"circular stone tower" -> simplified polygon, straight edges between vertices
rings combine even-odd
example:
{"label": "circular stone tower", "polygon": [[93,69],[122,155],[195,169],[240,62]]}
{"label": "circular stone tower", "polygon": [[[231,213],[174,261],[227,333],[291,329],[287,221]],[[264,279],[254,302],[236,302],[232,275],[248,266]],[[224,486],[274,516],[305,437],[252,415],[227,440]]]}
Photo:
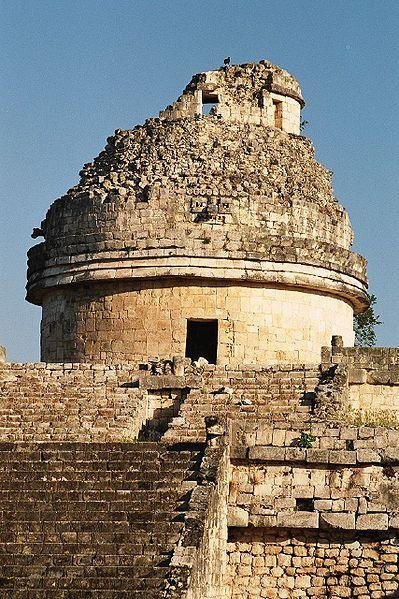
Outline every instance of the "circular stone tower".
{"label": "circular stone tower", "polygon": [[45,240],[29,250],[27,300],[42,306],[41,347],[43,361],[95,361],[112,363],[148,360],[149,356],[183,355],[195,359],[203,355],[210,363],[233,364],[299,362],[319,362],[320,346],[330,344],[332,334],[342,335],[345,345],[353,344],[352,314],[367,308],[365,259],[350,251],[353,235],[348,215],[333,195],[330,171],[315,161],[311,142],[300,134],[300,109],[304,104],[299,85],[289,73],[263,60],[258,64],[242,64],[195,75],[178,100],[154,118],[131,130],[117,130],[98,157],[82,169],[80,183],[52,204],[40,228]]}

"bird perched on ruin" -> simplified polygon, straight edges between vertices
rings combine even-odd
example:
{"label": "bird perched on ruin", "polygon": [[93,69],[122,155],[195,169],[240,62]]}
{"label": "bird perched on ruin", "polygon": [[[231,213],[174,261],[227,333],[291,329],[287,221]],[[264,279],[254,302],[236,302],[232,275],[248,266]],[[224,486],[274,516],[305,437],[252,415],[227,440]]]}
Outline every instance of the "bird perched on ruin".
{"label": "bird perched on ruin", "polygon": [[39,237],[44,236],[43,230],[40,228],[35,227],[32,232],[31,236],[34,240],[35,239]]}
{"label": "bird perched on ruin", "polygon": [[227,56],[224,60],[224,65],[228,66],[229,64],[230,66],[231,60],[230,55],[228,58]]}

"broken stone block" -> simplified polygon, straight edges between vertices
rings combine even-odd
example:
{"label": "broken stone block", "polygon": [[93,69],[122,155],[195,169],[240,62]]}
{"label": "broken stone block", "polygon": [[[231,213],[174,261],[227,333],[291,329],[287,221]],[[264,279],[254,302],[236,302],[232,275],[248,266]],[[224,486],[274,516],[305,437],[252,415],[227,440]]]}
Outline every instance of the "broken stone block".
{"label": "broken stone block", "polygon": [[384,461],[391,462],[399,462],[399,448],[395,447],[390,447],[386,449],[385,449],[383,453],[383,455]]}
{"label": "broken stone block", "polygon": [[307,449],[306,452],[306,461],[310,463],[328,463],[329,461],[329,451],[326,449],[315,449],[311,448],[313,449]]}
{"label": "broken stone block", "polygon": [[368,378],[368,382],[372,384],[386,385],[390,383],[390,374],[389,370],[374,370],[369,373]]}
{"label": "broken stone block", "polygon": [[297,447],[288,447],[290,448],[286,448],[285,454],[285,458],[287,461],[298,462],[304,462],[306,459],[306,450],[305,448]]}
{"label": "broken stone block", "polygon": [[335,528],[340,529],[351,530],[355,529],[355,513],[335,512],[329,513],[320,513],[320,528]]}
{"label": "broken stone block", "polygon": [[390,528],[399,529],[399,514],[395,514],[389,517],[389,526]]}
{"label": "broken stone block", "polygon": [[247,457],[247,453],[248,449],[247,446],[235,445],[237,446],[232,446],[230,452],[230,458],[235,459],[244,459]]}
{"label": "broken stone block", "polygon": [[276,515],[257,515],[251,514],[249,521],[249,522],[251,526],[264,528],[275,527],[277,524],[277,519]]}
{"label": "broken stone block", "polygon": [[349,465],[356,464],[356,451],[336,450],[329,450],[329,463],[334,464],[344,464]]}

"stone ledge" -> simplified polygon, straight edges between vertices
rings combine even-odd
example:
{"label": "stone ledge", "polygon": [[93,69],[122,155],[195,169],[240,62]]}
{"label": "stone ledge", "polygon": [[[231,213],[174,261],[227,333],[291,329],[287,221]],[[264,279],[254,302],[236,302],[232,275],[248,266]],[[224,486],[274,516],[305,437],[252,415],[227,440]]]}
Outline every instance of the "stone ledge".
{"label": "stone ledge", "polygon": [[257,446],[255,447],[250,447],[248,452],[249,460],[258,461],[285,461],[285,447],[280,447]]}
{"label": "stone ledge", "polygon": [[356,465],[356,451],[338,450],[329,450],[329,464],[341,464]]}
{"label": "stone ledge", "polygon": [[353,512],[327,512],[318,511],[310,512],[300,511],[278,512],[267,514],[252,513],[250,507],[247,509],[237,506],[229,506],[228,511],[228,527],[240,527],[244,528],[250,526],[261,528],[312,528],[346,530],[368,530],[373,531],[393,529],[399,529],[399,514],[390,515],[383,512],[357,515]]}
{"label": "stone ledge", "polygon": [[386,462],[399,462],[399,447],[389,447],[382,450],[383,461]]}
{"label": "stone ledge", "polygon": [[[311,463],[338,465],[355,465],[358,463],[381,463],[381,457],[378,452],[370,450],[360,450],[356,451],[348,450],[326,450],[320,449],[293,447],[261,446],[248,447],[247,452],[242,445],[236,455],[233,449],[231,457],[234,459],[237,455],[241,459],[246,459],[246,454],[249,461],[272,462],[295,462],[313,464]],[[399,461],[399,449],[393,448],[385,450],[384,455],[386,461]]]}
{"label": "stone ledge", "polygon": [[388,447],[378,451],[374,449],[365,448],[361,448],[354,450],[334,449],[322,449],[266,445],[243,446],[245,445],[232,445],[230,459],[237,459],[246,460],[254,462],[282,462],[308,464],[318,464],[343,465],[354,466],[368,464],[384,464],[399,463],[399,448],[395,447]]}
{"label": "stone ledge", "polygon": [[56,286],[104,280],[137,279],[159,277],[196,278],[212,280],[234,280],[262,286],[269,285],[308,289],[346,298],[358,311],[367,307],[366,290],[361,277],[321,265],[316,266],[298,262],[275,262],[268,260],[237,259],[224,257],[190,256],[183,251],[182,255],[157,256],[153,255],[112,260],[107,253],[106,261],[101,253],[90,258],[85,254],[81,262],[54,265],[50,261],[40,273],[30,274],[27,287],[27,300],[33,303],[41,304],[41,295],[44,289]]}
{"label": "stone ledge", "polygon": [[359,464],[364,463],[380,463],[381,461],[381,456],[377,451],[370,449],[359,449],[356,451],[357,457],[357,461]]}
{"label": "stone ledge", "polygon": [[249,524],[254,527],[261,528],[275,528],[278,526],[277,521],[277,515],[250,515],[249,520]]}
{"label": "stone ledge", "polygon": [[306,461],[309,463],[328,463],[329,461],[329,450],[319,449],[315,449],[311,448],[306,450]]}
{"label": "stone ledge", "polygon": [[248,459],[248,452],[249,448],[245,446],[232,446],[230,452],[230,458],[233,459]]}

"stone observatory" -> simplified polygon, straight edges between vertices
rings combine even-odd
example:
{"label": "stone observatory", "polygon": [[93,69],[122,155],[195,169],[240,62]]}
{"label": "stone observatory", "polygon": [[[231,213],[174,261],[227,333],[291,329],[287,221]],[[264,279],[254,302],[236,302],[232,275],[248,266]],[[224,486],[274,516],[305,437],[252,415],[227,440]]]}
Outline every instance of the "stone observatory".
{"label": "stone observatory", "polygon": [[321,346],[329,345],[332,335],[341,335],[346,346],[354,345],[353,314],[367,308],[365,259],[351,251],[353,234],[348,215],[332,193],[331,172],[315,160],[311,142],[300,134],[301,108],[305,105],[299,84],[290,74],[267,61],[225,67],[195,75],[177,100],[158,115],[131,130],[117,130],[98,157],[82,168],[79,183],[51,205],[39,231],[45,239],[29,251],[27,300],[42,306],[41,351],[42,361],[119,363],[147,360],[149,356],[204,358],[213,365],[318,362]]}
{"label": "stone observatory", "polygon": [[300,134],[302,93],[293,76],[264,60],[258,64],[233,65],[195,75],[177,101],[143,125],[128,131],[117,130],[102,153],[82,170],[80,182],[54,203],[33,236],[45,239],[29,251],[27,299],[43,307],[41,363],[7,363],[4,349],[0,348],[0,596],[21,599],[331,599],[391,599],[399,595],[399,348],[353,347],[352,315],[367,308],[365,260],[351,251],[352,229],[346,212],[333,195],[330,172],[315,161],[311,142]]}

